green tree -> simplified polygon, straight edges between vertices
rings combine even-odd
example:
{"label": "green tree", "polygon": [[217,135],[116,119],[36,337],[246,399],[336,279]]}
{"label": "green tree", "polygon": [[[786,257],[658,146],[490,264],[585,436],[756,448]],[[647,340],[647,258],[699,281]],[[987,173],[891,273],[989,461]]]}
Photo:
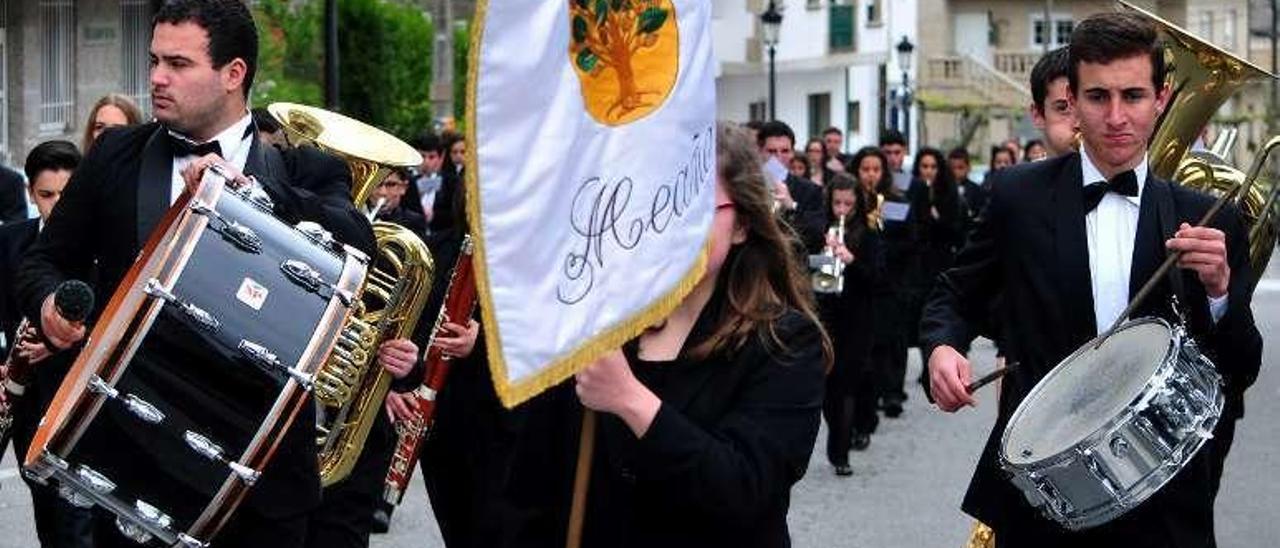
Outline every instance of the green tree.
{"label": "green tree", "polygon": [[467,85],[469,68],[470,34],[470,23],[466,21],[459,21],[454,23],[453,48],[453,76],[452,80],[453,92],[453,114],[455,123],[460,130],[465,126],[467,97]]}
{"label": "green tree", "polygon": [[339,5],[340,105],[345,114],[379,127],[403,138],[414,135],[429,127],[431,122],[430,88],[431,84],[432,24],[419,8],[383,0],[343,0]]}
{"label": "green tree", "polygon": [[323,102],[323,81],[322,72],[323,52],[320,36],[323,1],[292,2],[285,0],[260,0],[255,7],[255,18],[258,22],[260,48],[259,63],[252,94],[253,105],[265,106],[273,102],[286,101],[317,106]]}

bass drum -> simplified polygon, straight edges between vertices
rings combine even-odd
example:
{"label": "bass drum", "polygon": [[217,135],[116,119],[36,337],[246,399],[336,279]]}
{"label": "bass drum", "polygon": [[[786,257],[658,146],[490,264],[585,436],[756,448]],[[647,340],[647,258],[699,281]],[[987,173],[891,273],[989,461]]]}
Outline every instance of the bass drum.
{"label": "bass drum", "polygon": [[48,410],[26,456],[25,471],[30,478],[54,483],[65,498],[80,506],[98,505],[115,514],[121,532],[140,543],[158,542],[168,546],[202,546],[208,543],[258,478],[306,397],[317,371],[340,336],[365,275],[367,259],[357,251],[336,245],[328,234],[310,222],[292,228],[272,215],[269,197],[257,186],[233,190],[211,173],[193,196],[185,192],[162,220],[102,314],[87,343]]}

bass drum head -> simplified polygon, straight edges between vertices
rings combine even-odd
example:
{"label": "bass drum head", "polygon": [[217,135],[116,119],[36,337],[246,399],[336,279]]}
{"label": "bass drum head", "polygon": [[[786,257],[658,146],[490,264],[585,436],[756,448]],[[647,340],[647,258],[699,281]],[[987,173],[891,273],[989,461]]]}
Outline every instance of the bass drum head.
{"label": "bass drum head", "polygon": [[1145,320],[1125,325],[1105,341],[1100,348],[1094,349],[1092,341],[1064,360],[1039,382],[1018,408],[1007,427],[1001,451],[1005,461],[1013,465],[1029,465],[1069,450],[1105,426],[1107,422],[1116,417],[1141,394],[1168,354],[1172,331],[1163,321]]}

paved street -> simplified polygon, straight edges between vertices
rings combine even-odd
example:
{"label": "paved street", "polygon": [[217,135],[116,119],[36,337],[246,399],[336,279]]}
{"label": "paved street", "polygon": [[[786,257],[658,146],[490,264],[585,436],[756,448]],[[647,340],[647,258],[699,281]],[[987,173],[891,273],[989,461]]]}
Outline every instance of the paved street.
{"label": "paved street", "polygon": [[[835,478],[820,451],[814,455],[807,477],[795,489],[790,522],[796,547],[925,547],[960,548],[971,522],[956,509],[994,415],[992,393],[988,392],[978,408],[949,417],[928,406],[916,386],[902,419],[883,421],[868,451],[855,454],[853,478]],[[1280,520],[1275,519],[1280,505],[1280,425],[1280,373],[1267,365],[1280,363],[1280,306],[1280,268],[1275,263],[1255,298],[1254,311],[1267,344],[1263,372],[1247,398],[1248,416],[1240,425],[1218,505],[1218,538],[1222,548],[1247,548],[1275,545],[1280,535]],[[35,547],[28,493],[16,476],[11,454],[0,465],[0,547]],[[397,512],[392,534],[375,537],[374,548],[442,547],[421,483],[415,483],[405,505]],[[993,359],[990,345],[982,345],[974,352],[978,371],[988,370]],[[913,355],[912,379],[919,369],[919,363]]]}

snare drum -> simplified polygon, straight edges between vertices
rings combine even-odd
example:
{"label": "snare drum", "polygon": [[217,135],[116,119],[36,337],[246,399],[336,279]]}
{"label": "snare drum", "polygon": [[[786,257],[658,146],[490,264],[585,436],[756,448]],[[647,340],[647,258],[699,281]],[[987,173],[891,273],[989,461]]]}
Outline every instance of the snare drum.
{"label": "snare drum", "polygon": [[169,546],[205,546],[260,475],[306,398],[313,377],[340,335],[365,275],[367,259],[356,250],[336,245],[328,234],[309,222],[292,228],[272,215],[270,199],[259,187],[231,190],[215,175],[208,175],[194,196],[187,193],[168,211],[110,301],[45,416],[26,457],[25,470],[30,478],[54,483],[64,497],[79,506],[99,505],[115,514],[121,532],[140,543],[159,542]]}
{"label": "snare drum", "polygon": [[1000,463],[1033,506],[1068,529],[1081,530],[1110,522],[1153,495],[1183,468],[1211,435],[1223,408],[1222,380],[1211,361],[1204,357],[1182,327],[1173,327],[1159,318],[1127,322],[1096,348],[1093,340],[1057,365],[1022,401],[1003,432],[999,454]]}

